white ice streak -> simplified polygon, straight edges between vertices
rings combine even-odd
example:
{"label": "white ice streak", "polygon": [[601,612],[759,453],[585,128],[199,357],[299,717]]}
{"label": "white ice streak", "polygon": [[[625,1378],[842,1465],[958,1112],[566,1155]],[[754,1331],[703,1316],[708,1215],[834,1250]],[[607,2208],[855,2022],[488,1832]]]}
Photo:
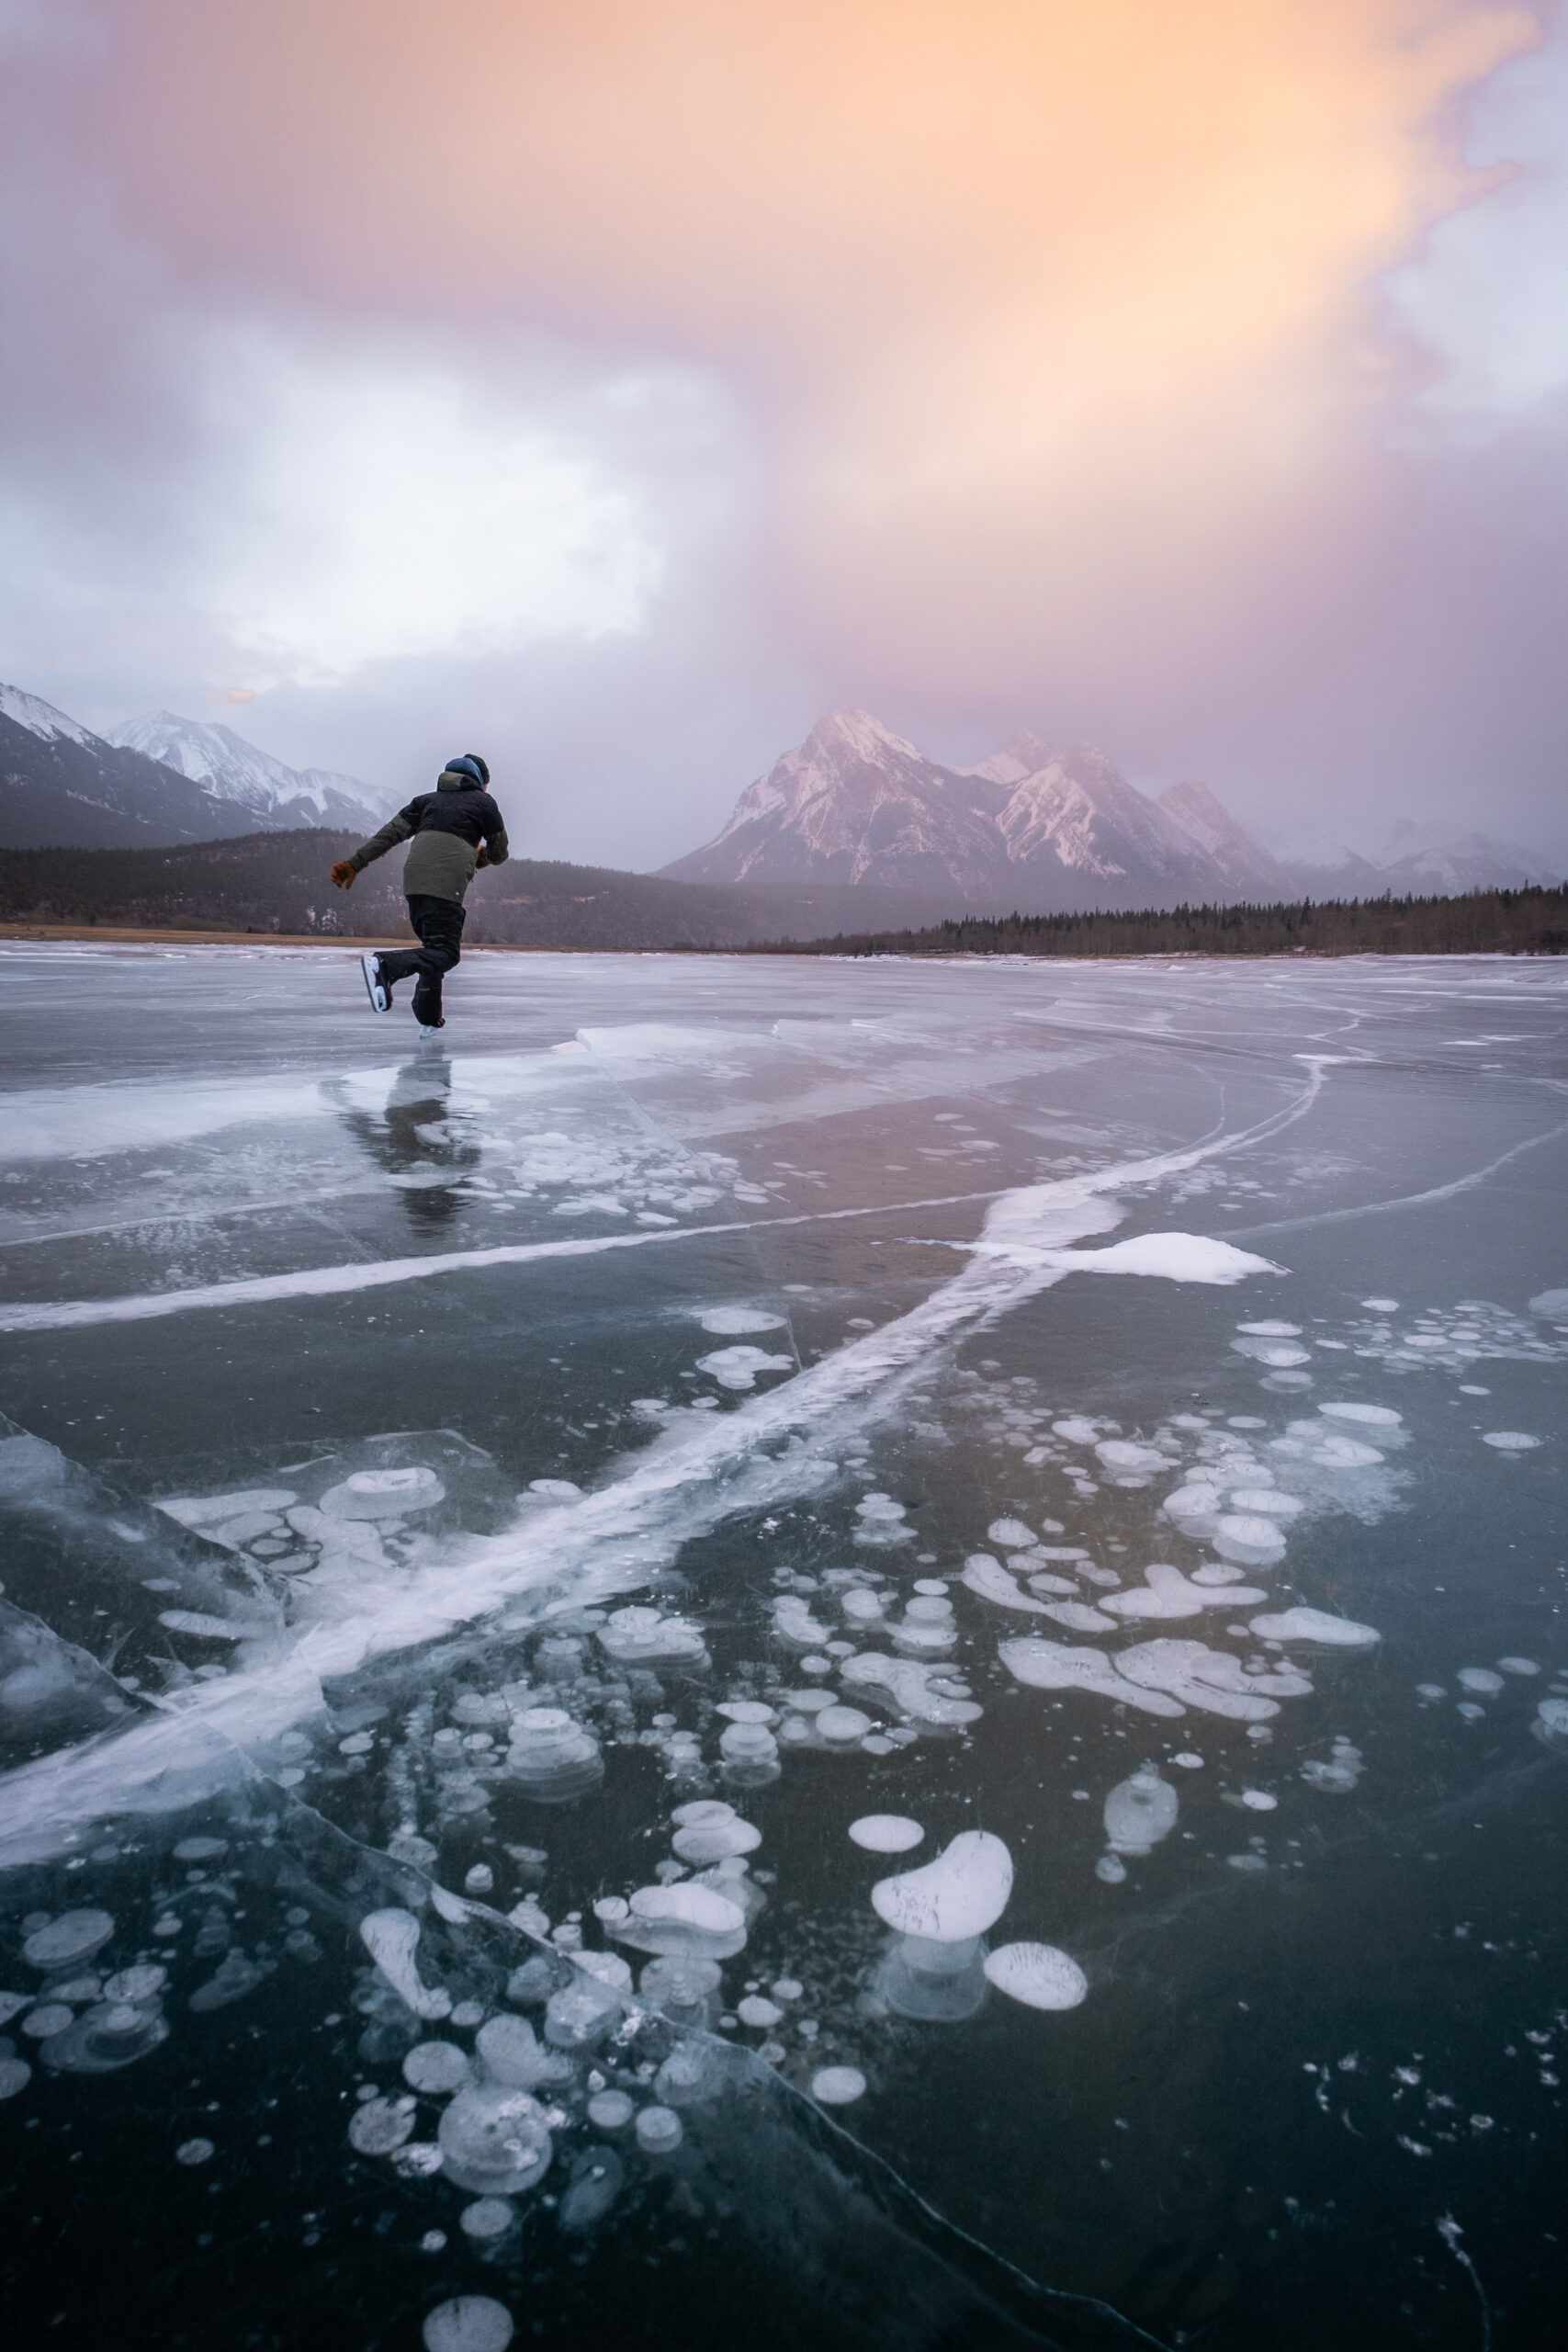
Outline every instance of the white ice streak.
{"label": "white ice streak", "polygon": [[360,1936],[380,1973],[415,2015],[427,2020],[447,2017],[453,2006],[451,1995],[444,1988],[427,1988],[420,1979],[414,1959],[421,1934],[419,1921],[406,1910],[391,1906],[369,1913],[360,1922]]}
{"label": "white ice streak", "polygon": [[[1307,1114],[1325,1080],[1315,1058],[1305,1085],[1286,1107],[1253,1127],[1199,1145],[1001,1194],[987,1209],[980,1252],[916,1307],[728,1415],[683,1416],[604,1489],[541,1510],[535,1500],[513,1526],[496,1536],[456,1535],[433,1544],[417,1577],[400,1568],[367,1572],[351,1610],[331,1623],[296,1626],[294,1650],[155,1702],[160,1711],[107,1743],[55,1752],[6,1776],[11,1798],[0,1833],[0,1867],[66,1851],[84,1823],[108,1813],[166,1811],[201,1792],[254,1775],[256,1751],[321,1706],[323,1682],[362,1668],[370,1658],[438,1639],[529,1594],[538,1608],[580,1606],[645,1583],[690,1542],[732,1514],[809,1495],[836,1475],[836,1454],[851,1421],[884,1419],[938,1350],[1052,1287],[1067,1270],[1052,1260],[1069,1242],[1112,1228],[1123,1213],[1112,1196],[1122,1186],[1154,1182],[1274,1135]],[[364,1268],[323,1269],[323,1288],[353,1287]],[[487,1265],[536,1251],[456,1253]],[[886,1687],[895,1663],[919,1679],[923,1668],[882,1658],[875,1672]],[[928,1695],[904,1712],[933,1719],[941,1702]],[[211,1303],[236,1303],[243,1285],[218,1285]],[[601,1247],[596,1243],[544,1245],[550,1256]],[[429,1260],[406,1261],[411,1280],[432,1271]]]}
{"label": "white ice streak", "polygon": [[1136,1236],[1101,1250],[1088,1251],[1067,1248],[1032,1249],[1026,1256],[1019,1245],[984,1238],[971,1246],[977,1254],[1010,1255],[1014,1263],[1030,1262],[1063,1274],[1076,1272],[1156,1277],[1177,1282],[1226,1286],[1255,1273],[1280,1273],[1285,1270],[1271,1261],[1213,1238],[1171,1230]]}

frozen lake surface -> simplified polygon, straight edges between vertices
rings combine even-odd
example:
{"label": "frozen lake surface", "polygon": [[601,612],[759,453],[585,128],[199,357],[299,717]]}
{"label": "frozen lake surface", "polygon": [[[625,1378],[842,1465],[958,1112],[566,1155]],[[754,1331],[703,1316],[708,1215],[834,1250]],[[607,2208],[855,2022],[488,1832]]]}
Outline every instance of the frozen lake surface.
{"label": "frozen lake surface", "polygon": [[8,2311],[26,2343],[499,2352],[508,2341],[658,2348],[1201,2345],[1210,2352],[1540,2345],[1562,2324],[1568,1728],[1563,1374],[1568,1340],[1568,974],[1547,961],[967,966],[475,955],[452,985],[442,1051],[375,1017],[342,950],[131,950],[5,946],[0,1317],[0,2081]]}

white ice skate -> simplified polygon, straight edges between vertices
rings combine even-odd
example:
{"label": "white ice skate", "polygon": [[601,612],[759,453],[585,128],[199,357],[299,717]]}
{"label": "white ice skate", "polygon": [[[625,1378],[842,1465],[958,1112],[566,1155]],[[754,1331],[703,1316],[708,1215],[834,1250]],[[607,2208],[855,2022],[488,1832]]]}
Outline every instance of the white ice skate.
{"label": "white ice skate", "polygon": [[382,978],[379,956],[367,951],[360,956],[361,966],[372,1009],[378,1012],[386,1012],[391,1008],[391,989]]}

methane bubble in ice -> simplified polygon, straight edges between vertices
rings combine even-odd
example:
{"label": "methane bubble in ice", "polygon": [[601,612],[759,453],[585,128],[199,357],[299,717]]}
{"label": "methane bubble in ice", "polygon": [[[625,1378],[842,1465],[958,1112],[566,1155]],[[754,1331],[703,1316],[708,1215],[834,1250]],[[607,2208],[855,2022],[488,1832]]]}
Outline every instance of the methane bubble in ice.
{"label": "methane bubble in ice", "polygon": [[1354,1422],[1367,1426],[1392,1429],[1401,1425],[1403,1417],[1394,1409],[1372,1404],[1351,1401],[1336,1401],[1320,1404],[1318,1409],[1321,1414],[1333,1419]]}
{"label": "methane bubble in ice", "polygon": [[[1098,1606],[1113,1617],[1151,1621],[1188,1618],[1209,1609],[1258,1603],[1269,1598],[1264,1589],[1228,1585],[1219,1589],[1193,1583],[1171,1564],[1155,1562],[1146,1568],[1145,1586],[1106,1595]],[[1061,1611],[1051,1611],[1059,1618]]]}
{"label": "methane bubble in ice", "polygon": [[702,1328],[714,1336],[740,1336],[782,1328],[785,1320],[784,1317],[753,1308],[719,1307],[703,1312],[698,1318]]}
{"label": "methane bubble in ice", "polygon": [[1544,1745],[1554,1749],[1568,1749],[1568,1699],[1549,1696],[1539,1702],[1532,1730]]}
{"label": "methane bubble in ice", "polygon": [[597,1741],[566,1712],[556,1708],[524,1709],[513,1720],[506,1762],[508,1773],[536,1803],[565,1803],[596,1787],[604,1776],[604,1762]]}
{"label": "methane bubble in ice", "polygon": [[22,2021],[21,2031],[34,2040],[50,2039],[62,2033],[73,2024],[74,2013],[69,2006],[56,2002],[44,2002],[31,2009]]}
{"label": "methane bubble in ice", "polygon": [[472,2069],[467,2054],[457,2044],[439,2038],[417,2043],[404,2057],[401,2069],[405,2081],[416,2091],[432,2095],[447,2095],[468,2082]]}
{"label": "methane bubble in ice", "polygon": [[1498,1658],[1497,1663],[1500,1668],[1510,1675],[1528,1678],[1539,1675],[1540,1668],[1538,1662],[1522,1657],[1508,1656]]}
{"label": "methane bubble in ice", "polygon": [[1461,1686],[1476,1696],[1492,1697],[1501,1692],[1505,1687],[1504,1677],[1487,1668],[1468,1667],[1458,1670],[1455,1678]]}
{"label": "methane bubble in ice", "polygon": [[1010,1895],[1013,1870],[1010,1850],[1001,1839],[982,1830],[961,1832],[935,1860],[918,1870],[875,1883],[870,1898],[879,1917],[899,1934],[942,1943],[953,1943],[979,1937],[999,1917]]}
{"label": "methane bubble in ice", "polygon": [[1256,1617],[1250,1621],[1251,1630],[1265,1640],[1314,1642],[1328,1646],[1358,1648],[1374,1645],[1382,1638],[1377,1629],[1306,1606],[1297,1606],[1281,1612]]}
{"label": "methane bubble in ice", "polygon": [[1034,1636],[1001,1643],[998,1656],[1010,1674],[1027,1687],[1050,1690],[1084,1689],[1159,1715],[1179,1716],[1184,1712],[1179,1702],[1160,1690],[1140,1686],[1120,1675],[1111,1660],[1100,1651],[1073,1647]]}
{"label": "methane bubble in ice", "polygon": [[702,1629],[688,1620],[674,1615],[665,1616],[652,1607],[634,1606],[613,1611],[605,1624],[598,1629],[597,1639],[609,1656],[621,1665],[696,1663],[707,1661]]}
{"label": "methane bubble in ice", "polygon": [[400,1517],[407,1512],[427,1510],[444,1498],[446,1490],[440,1478],[427,1467],[408,1467],[355,1473],[321,1496],[320,1509],[330,1519],[378,1521]]}
{"label": "methane bubble in ice", "polygon": [[857,1746],[873,1728],[872,1720],[858,1710],[845,1705],[833,1705],[818,1712],[816,1717],[816,1729],[818,1736],[827,1747],[844,1748]]}
{"label": "methane bubble in ice", "polygon": [[1302,1766],[1300,1777],[1310,1786],[1325,1793],[1348,1794],[1356,1789],[1364,1769],[1361,1752],[1347,1738],[1341,1736],[1333,1739],[1329,1759],[1310,1759]]}
{"label": "methane bubble in ice", "polygon": [[683,1819],[671,1842],[676,1857],[694,1867],[709,1865],[726,1858],[752,1852],[761,1845],[761,1833],[754,1826],[740,1819],[729,1805],[713,1802],[679,1808],[682,1814],[699,1817]]}
{"label": "methane bubble in ice", "polygon": [[619,2157],[608,2147],[591,2146],[582,2150],[573,2162],[570,2180],[558,2209],[558,2227],[569,2233],[579,2233],[595,2226],[608,2214],[625,2183],[625,2169]]}
{"label": "methane bubble in ice", "polygon": [[[488,2078],[510,2087],[530,2091],[570,2079],[570,2062],[542,2048],[528,2021],[504,2013],[487,2020],[476,2035],[476,2051]],[[422,2046],[428,2051],[453,2046],[432,2042]]]}
{"label": "methane bubble in ice", "polygon": [[580,1974],[576,1981],[551,1995],[545,2011],[545,2039],[554,2048],[565,2051],[592,2050],[619,2021],[623,2005],[615,1989],[591,1975]]}
{"label": "methane bubble in ice", "polygon": [[966,1558],[962,1577],[964,1586],[981,1597],[1008,1609],[1025,1613],[1044,1614],[1043,1603],[1022,1592],[1013,1577],[991,1555],[977,1553]]}
{"label": "methane bubble in ice", "polygon": [[17,2095],[32,2078],[32,2069],[27,2062],[13,2056],[0,2056],[0,2102]]}
{"label": "methane bubble in ice", "polygon": [[504,2086],[472,2085],[459,2091],[443,2113],[437,2133],[445,2172],[460,2187],[478,2195],[513,2195],[531,2188],[548,2171],[553,2146],[539,2107],[529,2094]]}
{"label": "methane bubble in ice", "polygon": [[661,2154],[671,2153],[682,2143],[683,2131],[680,2118],[671,2109],[661,2105],[649,2105],[638,2110],[636,2122],[636,2135],[639,2147],[649,2154]]}
{"label": "methane bubble in ice", "polygon": [[40,2047],[40,2057],[54,2071],[87,2075],[109,2073],[134,2062],[160,2045],[168,2037],[169,2028],[155,2002],[150,2005],[109,2004],[92,2007],[73,2025],[67,2009],[66,2025]]}
{"label": "methane bubble in ice", "polygon": [[876,1853],[897,1853],[912,1849],[922,1842],[925,1833],[920,1824],[908,1817],[892,1815],[872,1815],[860,1817],[850,1825],[848,1834],[852,1840],[864,1850]]}
{"label": "methane bubble in ice", "polygon": [[459,2223],[466,2236],[476,2245],[491,2245],[506,2234],[515,2222],[517,2211],[506,2199],[484,2198],[476,2200],[465,2208],[459,2216]]}
{"label": "methane bubble in ice", "polygon": [[587,2103],[587,2117],[596,2129],[604,2131],[621,2131],[632,2119],[635,2109],[634,2102],[625,2092],[607,2089],[592,2097]]}
{"label": "methane bubble in ice", "polygon": [[216,2153],[215,2143],[203,2137],[193,2137],[178,2144],[175,2151],[175,2161],[187,2167],[194,2167],[210,2161]]}
{"label": "methane bubble in ice", "polygon": [[1103,1809],[1104,1826],[1111,1849],[1124,1856],[1145,1855],[1174,1828],[1179,1808],[1175,1790],[1161,1778],[1155,1765],[1145,1763],[1135,1773],[1109,1792]]}
{"label": "methane bubble in ice", "polygon": [[1121,1674],[1212,1713],[1253,1724],[1268,1721],[1278,1713],[1277,1699],[1310,1694],[1311,1679],[1284,1663],[1268,1671],[1248,1674],[1236,1657],[1193,1641],[1159,1639],[1138,1645],[1121,1654],[1116,1662]]}
{"label": "methane bubble in ice", "polygon": [[644,2001],[678,2026],[689,2028],[709,2025],[715,1996],[721,1981],[721,1970],[716,1961],[700,1955],[663,1956],[653,1959],[643,1969],[637,1987]]}
{"label": "methane bubble in ice", "polygon": [[412,2099],[400,2103],[377,2097],[358,2106],[349,2120],[348,2134],[351,2144],[358,2154],[372,2156],[389,2155],[412,2137],[415,2120]]}
{"label": "methane bubble in ice", "polygon": [[1540,1445],[1541,1440],[1537,1436],[1515,1430],[1499,1430],[1483,1433],[1483,1442],[1496,1450],[1508,1453],[1518,1453],[1535,1449]]}
{"label": "methane bubble in ice", "polygon": [[983,1963],[986,1978],[1003,1994],[1024,2006],[1044,2010],[1065,2010],[1078,2006],[1087,1996],[1088,1981],[1081,1968],[1064,1951],[1047,1944],[1021,1941],[1000,1946],[987,1956]]}
{"label": "methane bubble in ice", "polygon": [[640,1888],[631,1895],[627,1918],[610,1927],[615,1939],[655,1954],[723,1960],[741,1951],[746,1940],[745,1916],[740,1905],[707,1887],[689,1883]]}
{"label": "methane bubble in ice", "polygon": [[697,1369],[709,1374],[722,1386],[734,1392],[752,1389],[760,1372],[791,1372],[795,1368],[793,1355],[768,1352],[752,1345],[739,1344],[697,1358]]}
{"label": "methane bubble in ice", "polygon": [[987,1539],[1008,1551],[1030,1548],[1037,1539],[1028,1526],[1016,1519],[1004,1517],[993,1521],[987,1529]]}
{"label": "methane bubble in ice", "polygon": [[949,1941],[910,1935],[897,1935],[874,1973],[872,1986],[873,2005],[921,2022],[961,2022],[975,2015],[984,2002],[987,1986],[982,1965],[985,1947],[979,1936]]}
{"label": "methane bubble in ice", "polygon": [[726,1769],[726,1777],[734,1786],[759,1786],[779,1776],[777,1743],[772,1732],[762,1725],[730,1723],[720,1736],[719,1748]]}
{"label": "methane bubble in ice", "polygon": [[93,1956],[113,1936],[115,1924],[112,1915],[98,1909],[87,1908],[67,1911],[28,1937],[23,1946],[23,1957],[33,1968],[51,1972],[73,1966]]}
{"label": "methane bubble in ice", "polygon": [[700,2105],[716,2097],[723,2085],[722,2063],[713,2046],[702,2037],[694,2036],[679,2044],[659,2068],[653,2085],[655,2098],[671,2109]]}
{"label": "methane bubble in ice", "polygon": [[1243,1566],[1268,1566],[1283,1558],[1287,1541],[1273,1518],[1254,1512],[1231,1512],[1222,1514],[1216,1521],[1213,1540],[1223,1558]]}
{"label": "methane bubble in ice", "polygon": [[422,2335],[427,2352],[507,2352],[515,2332],[512,2315],[505,2306],[489,2297],[466,2295],[445,2301],[425,2316]]}
{"label": "methane bubble in ice", "polygon": [[810,2087],[812,2095],[820,2104],[827,2106],[841,2106],[852,2103],[863,2095],[867,2086],[865,2077],[858,2069],[842,2064],[818,2069],[811,2077]]}

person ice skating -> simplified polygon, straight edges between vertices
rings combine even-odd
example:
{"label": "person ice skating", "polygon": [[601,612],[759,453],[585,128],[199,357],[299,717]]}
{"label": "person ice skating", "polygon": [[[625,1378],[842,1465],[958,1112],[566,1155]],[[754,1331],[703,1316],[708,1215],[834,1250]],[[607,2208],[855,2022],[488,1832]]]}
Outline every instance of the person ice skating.
{"label": "person ice skating", "polygon": [[367,952],[359,958],[373,1011],[389,1012],[395,983],[412,974],[416,978],[412,1008],[422,1030],[434,1034],[445,1025],[442,1008],[442,977],[459,962],[465,892],[477,868],[505,862],[509,854],[503,819],[489,790],[489,766],[477,753],[465,753],[447,762],[434,790],[415,797],[355,852],[331,867],[335,886],[348,889],[364,867],[412,836],[403,878],[411,925],[422,942],[418,949]]}

